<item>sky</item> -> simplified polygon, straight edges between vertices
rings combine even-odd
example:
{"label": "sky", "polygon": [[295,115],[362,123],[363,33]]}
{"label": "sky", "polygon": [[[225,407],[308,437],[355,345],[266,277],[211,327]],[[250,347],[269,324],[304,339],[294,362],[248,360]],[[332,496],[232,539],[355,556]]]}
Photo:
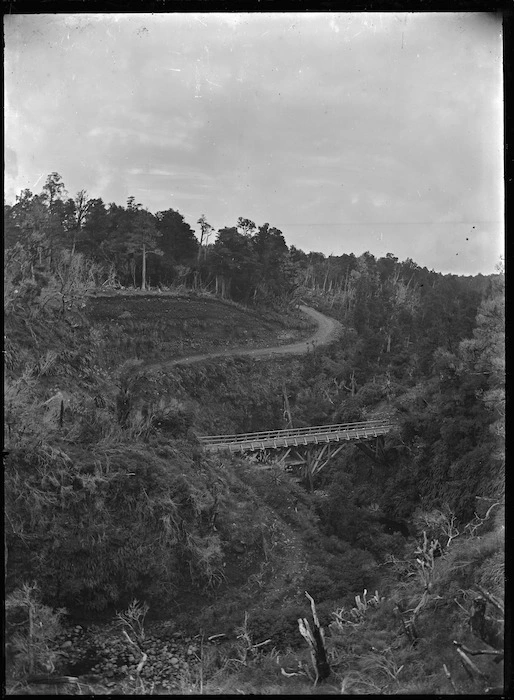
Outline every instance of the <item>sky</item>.
{"label": "sky", "polygon": [[4,16],[5,201],[11,204],[24,187],[39,193],[49,172],[59,172],[71,197],[84,188],[90,196],[124,205],[130,195],[153,213],[171,208],[180,212],[199,237],[202,214],[215,229],[235,225],[240,216],[281,229],[288,245],[329,255],[370,252],[377,257],[392,254],[443,273],[466,275],[494,273],[504,250],[503,111],[502,16],[490,13],[264,13],[42,14]]}

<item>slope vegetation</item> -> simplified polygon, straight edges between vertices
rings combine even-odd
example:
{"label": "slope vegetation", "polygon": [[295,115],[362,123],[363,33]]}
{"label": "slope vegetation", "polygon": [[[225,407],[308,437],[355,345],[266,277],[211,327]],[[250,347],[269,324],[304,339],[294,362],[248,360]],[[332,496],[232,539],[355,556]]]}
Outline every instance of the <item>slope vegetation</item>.
{"label": "slope vegetation", "polygon": [[[176,359],[154,364],[152,368],[165,368],[180,365],[194,364],[215,358],[244,357],[260,360],[271,359],[282,356],[302,355],[312,351],[317,347],[329,344],[335,340],[340,329],[340,323],[309,307],[302,305],[297,307],[309,318],[317,324],[317,329],[315,333],[304,340],[293,343],[271,345],[261,348],[251,348],[239,346],[221,351],[215,351]],[[278,334],[275,340],[268,339],[268,343],[277,343],[293,337],[298,334],[292,332]]]}
{"label": "slope vegetation", "polygon": [[89,298],[85,311],[90,323],[100,330],[107,341],[104,359],[107,363],[118,364],[121,355],[126,359],[158,360],[169,363],[190,362],[190,355],[200,359],[220,355],[242,354],[274,346],[290,346],[293,341],[303,340],[318,327],[315,339],[323,342],[330,334],[324,329],[332,323],[327,319],[323,321],[324,331],[319,335],[320,315],[313,311],[306,314],[292,308],[281,311],[252,309],[207,295],[184,294],[180,295],[139,293],[125,294],[96,295]]}
{"label": "slope vegetation", "polygon": [[[459,537],[450,512],[419,513],[417,528],[405,534],[385,531],[370,500],[385,497],[403,456],[396,443],[388,445],[391,461],[376,468],[349,446],[310,495],[281,469],[205,454],[195,437],[196,433],[239,432],[279,427],[285,422],[284,399],[289,393],[297,424],[345,420],[341,411],[371,410],[389,397],[377,384],[355,393],[349,361],[337,354],[353,352],[355,336],[338,328],[339,340],[324,352],[311,345],[332,340],[338,326],[309,311],[321,336],[302,312],[256,312],[201,296],[126,295],[91,298],[83,312],[59,314],[41,305],[18,303],[6,317],[6,540],[10,678],[18,680],[53,669],[81,677],[80,693],[146,694],[155,687],[156,692],[301,694],[316,693],[309,653],[298,631],[298,621],[311,613],[305,591],[314,597],[326,633],[332,675],[325,687],[329,693],[475,692],[500,683],[501,667],[491,655],[475,659],[481,675],[470,680],[456,661],[453,637],[475,651],[484,645],[470,632],[467,613],[480,617],[473,590],[476,582],[499,597],[502,577],[500,509],[483,511]],[[71,625],[58,626],[56,607],[66,606]],[[127,641],[119,626],[105,625],[122,609]],[[175,362],[193,354],[205,357],[190,364]],[[497,645],[498,625],[486,639]],[[143,604],[149,605],[146,637]],[[281,352],[273,362],[254,362]]]}

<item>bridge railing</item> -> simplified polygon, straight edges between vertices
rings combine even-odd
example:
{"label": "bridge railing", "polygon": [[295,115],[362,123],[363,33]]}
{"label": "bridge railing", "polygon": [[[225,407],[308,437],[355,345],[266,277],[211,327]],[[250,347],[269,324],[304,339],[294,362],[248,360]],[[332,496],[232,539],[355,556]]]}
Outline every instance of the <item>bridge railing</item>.
{"label": "bridge railing", "polygon": [[321,425],[315,426],[248,433],[204,436],[199,437],[200,442],[207,446],[226,445],[231,445],[235,446],[242,443],[259,443],[270,440],[281,440],[289,438],[312,437],[318,435],[329,436],[346,432],[378,431],[382,434],[392,427],[391,421],[386,418],[373,419],[375,420],[340,424]]}

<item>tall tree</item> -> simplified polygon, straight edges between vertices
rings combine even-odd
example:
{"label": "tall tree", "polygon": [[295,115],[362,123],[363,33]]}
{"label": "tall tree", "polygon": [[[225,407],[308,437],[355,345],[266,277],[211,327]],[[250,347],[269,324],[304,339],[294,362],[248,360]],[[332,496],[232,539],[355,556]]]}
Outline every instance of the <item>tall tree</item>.
{"label": "tall tree", "polygon": [[53,172],[48,175],[44,186],[43,187],[43,194],[47,201],[49,207],[51,208],[55,201],[63,198],[66,194],[66,190],[60,174],[56,172]]}
{"label": "tall tree", "polygon": [[154,257],[151,263],[152,276],[163,283],[169,283],[173,281],[179,269],[184,275],[197,260],[199,249],[199,243],[192,229],[179,212],[171,209],[155,213],[155,221],[157,229],[161,236],[159,240],[159,248],[164,252],[162,257]]}
{"label": "tall tree", "polygon": [[292,268],[286,264],[288,257],[288,248],[281,231],[265,223],[260,227],[252,239],[252,245],[257,258],[255,280],[254,298],[261,298],[278,297],[290,290],[293,280]]}
{"label": "tall tree", "polygon": [[236,227],[219,229],[215,243],[210,254],[210,264],[216,277],[216,288],[225,297],[231,296],[235,299],[247,301],[251,295],[256,271],[256,258],[250,239],[238,231]]}
{"label": "tall tree", "polygon": [[145,291],[147,282],[146,269],[147,255],[150,253],[162,255],[162,251],[158,246],[158,240],[162,235],[157,228],[154,216],[146,209],[142,209],[142,204],[135,204],[135,197],[129,197],[127,204],[127,210],[130,216],[130,222],[126,244],[130,256],[141,250],[142,269],[141,267],[141,289]]}
{"label": "tall tree", "polygon": [[199,223],[201,228],[200,242],[198,250],[198,260],[199,262],[203,251],[205,256],[207,243],[209,238],[213,231],[213,227],[208,223],[204,214],[202,214],[197,223]]}
{"label": "tall tree", "polygon": [[76,252],[75,251],[77,240],[85,224],[88,211],[92,205],[93,200],[89,199],[86,190],[82,188],[76,195],[74,201],[74,225],[72,229],[72,253]]}
{"label": "tall tree", "polygon": [[88,207],[84,217],[83,222],[77,234],[77,249],[89,256],[93,257],[97,260],[106,262],[106,257],[103,245],[108,238],[109,234],[109,215],[106,206],[101,198],[88,200]]}

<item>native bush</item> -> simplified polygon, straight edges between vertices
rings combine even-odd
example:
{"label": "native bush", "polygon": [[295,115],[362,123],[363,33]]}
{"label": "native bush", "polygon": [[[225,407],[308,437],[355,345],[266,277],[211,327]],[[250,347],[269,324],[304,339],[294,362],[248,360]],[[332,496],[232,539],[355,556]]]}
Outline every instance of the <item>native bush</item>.
{"label": "native bush", "polygon": [[169,602],[178,584],[200,589],[221,583],[222,548],[219,537],[205,519],[215,503],[209,489],[206,467],[197,474],[192,459],[183,451],[168,449],[166,458],[142,446],[114,446],[98,451],[92,456],[75,448],[71,456],[62,450],[43,445],[37,449],[13,451],[9,456],[6,469],[8,527],[7,542],[10,558],[9,583],[29,576],[40,581],[46,599],[53,603],[99,610],[143,593],[149,601]]}

